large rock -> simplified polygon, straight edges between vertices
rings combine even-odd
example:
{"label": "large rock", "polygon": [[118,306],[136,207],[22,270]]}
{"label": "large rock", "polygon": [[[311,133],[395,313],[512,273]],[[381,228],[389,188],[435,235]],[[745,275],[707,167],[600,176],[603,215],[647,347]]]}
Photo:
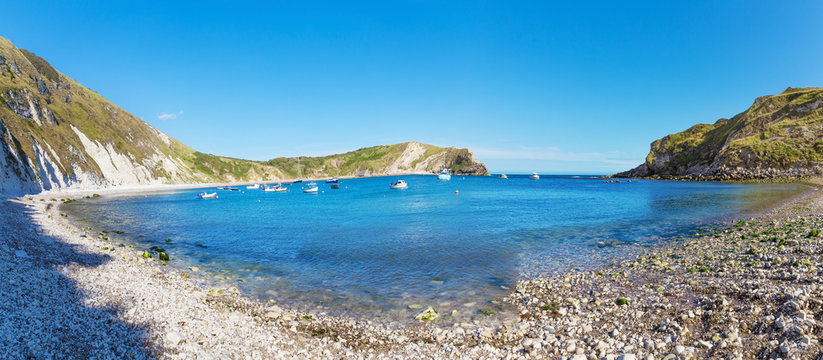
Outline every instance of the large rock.
{"label": "large rock", "polygon": [[438,314],[434,308],[432,307],[428,307],[422,312],[415,316],[415,319],[421,321],[432,321],[438,318]]}

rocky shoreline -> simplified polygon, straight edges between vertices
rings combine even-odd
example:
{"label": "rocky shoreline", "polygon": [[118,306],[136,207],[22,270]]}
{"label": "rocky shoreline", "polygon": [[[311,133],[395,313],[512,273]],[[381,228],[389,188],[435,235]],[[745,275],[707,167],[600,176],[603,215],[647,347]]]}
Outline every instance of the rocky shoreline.
{"label": "rocky shoreline", "polygon": [[662,359],[707,358],[739,359],[758,358],[821,358],[823,351],[818,338],[823,335],[823,214],[823,191],[816,189],[755,218],[715,229],[705,229],[692,237],[677,239],[634,258],[591,271],[575,272],[521,282],[502,300],[518,308],[519,319],[502,319],[492,327],[487,322],[451,323],[436,320],[394,330],[369,319],[348,319],[292,311],[284,304],[263,303],[242,297],[234,288],[213,288],[192,268],[175,268],[113,239],[73,226],[59,211],[59,202],[52,193],[3,201],[0,243],[0,282],[3,286],[0,308],[7,319],[0,326],[5,346],[0,351],[2,358],[167,358],[172,359],[251,358],[313,358],[317,359],[362,358],[471,358]]}

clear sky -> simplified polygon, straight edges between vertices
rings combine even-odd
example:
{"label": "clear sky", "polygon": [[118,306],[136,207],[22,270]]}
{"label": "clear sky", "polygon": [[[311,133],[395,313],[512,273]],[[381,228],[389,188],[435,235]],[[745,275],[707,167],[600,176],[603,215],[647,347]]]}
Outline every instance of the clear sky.
{"label": "clear sky", "polygon": [[651,141],[699,122],[711,122],[746,110],[757,96],[782,92],[786,87],[823,86],[823,1],[593,1],[579,2],[387,1],[143,2],[100,1],[64,2],[27,0],[4,2],[0,11],[0,35],[46,59],[60,70],[166,133],[203,152],[259,160],[282,156],[331,154],[374,145],[414,140],[436,145],[470,147],[492,172],[607,173],[632,168],[643,161]]}

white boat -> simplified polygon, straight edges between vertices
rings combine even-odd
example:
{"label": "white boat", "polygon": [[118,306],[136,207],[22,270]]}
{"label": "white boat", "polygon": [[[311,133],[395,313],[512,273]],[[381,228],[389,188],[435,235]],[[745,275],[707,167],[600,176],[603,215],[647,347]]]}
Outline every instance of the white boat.
{"label": "white boat", "polygon": [[246,189],[256,189],[260,188],[260,185],[256,184],[251,184],[253,185],[246,186]]}
{"label": "white boat", "polygon": [[500,179],[508,179],[507,175],[506,174],[502,174],[497,177]]}
{"label": "white boat", "polygon": [[306,193],[318,193],[319,188],[317,184],[313,182],[309,183],[304,187],[302,189],[303,192]]}
{"label": "white boat", "polygon": [[397,181],[391,184],[390,187],[390,188],[395,189],[405,189],[408,187],[407,183],[403,180],[397,180]]}
{"label": "white boat", "polygon": [[287,190],[281,186],[283,185],[279,184],[275,184],[277,185],[271,185],[261,186],[261,190],[265,192],[279,192]]}
{"label": "white boat", "polygon": [[206,199],[213,198],[217,198],[217,194],[216,192],[212,193],[208,193],[204,192],[203,193],[199,193],[196,197],[199,199]]}
{"label": "white boat", "polygon": [[533,172],[529,177],[529,179],[534,180],[538,180],[540,179],[539,175],[535,172]]}
{"label": "white boat", "polygon": [[438,176],[438,180],[447,180],[447,181],[451,179],[451,176],[447,168],[444,166],[441,170],[437,175]]}

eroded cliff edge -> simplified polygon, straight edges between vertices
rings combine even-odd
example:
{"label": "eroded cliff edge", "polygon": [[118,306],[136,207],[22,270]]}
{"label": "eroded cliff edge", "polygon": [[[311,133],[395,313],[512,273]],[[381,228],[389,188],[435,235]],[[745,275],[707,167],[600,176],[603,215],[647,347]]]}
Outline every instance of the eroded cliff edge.
{"label": "eroded cliff edge", "polygon": [[[13,196],[55,189],[95,189],[103,187],[160,184],[183,184],[248,181],[274,181],[296,177],[297,158],[279,158],[266,161],[252,161],[218,156],[199,152],[172,138],[55,69],[44,59],[24,49],[19,49],[6,39],[0,36],[0,196]],[[445,165],[458,175],[488,175],[487,170],[468,149],[443,148],[416,142],[369,147],[343,154],[302,158],[302,175],[313,177],[348,176],[366,176],[433,173]]]}
{"label": "eroded cliff edge", "polygon": [[684,131],[666,136],[651,143],[651,149],[644,163],[634,169],[616,174],[615,177],[638,177],[672,179],[715,179],[720,180],[809,177],[823,175],[823,88],[789,88],[779,94],[757,98],[749,109],[729,119],[721,119],[712,124],[697,124]]}

